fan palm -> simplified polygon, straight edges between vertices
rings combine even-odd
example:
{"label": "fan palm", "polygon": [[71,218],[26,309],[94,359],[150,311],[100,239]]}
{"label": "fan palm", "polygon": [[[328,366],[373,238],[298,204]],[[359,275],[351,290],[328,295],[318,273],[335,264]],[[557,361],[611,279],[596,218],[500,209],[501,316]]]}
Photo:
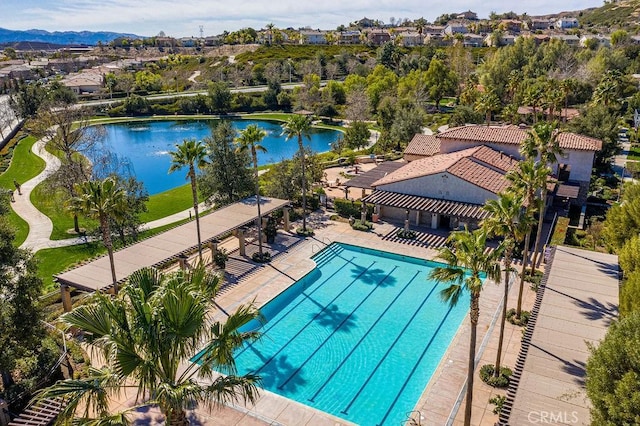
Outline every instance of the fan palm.
{"label": "fan palm", "polygon": [[[259,377],[251,374],[238,376],[232,352],[247,342],[259,338],[258,332],[244,332],[239,328],[251,321],[260,319],[259,313],[252,303],[238,307],[223,323],[210,320],[206,314],[215,308],[214,298],[221,282],[219,276],[209,273],[200,262],[193,270],[164,275],[154,269],[146,268],[135,272],[116,298],[97,292],[89,302],[62,316],[60,320],[65,325],[84,332],[89,346],[104,358],[105,366],[101,368],[92,368],[86,378],[59,381],[39,394],[38,398],[64,398],[68,403],[61,416],[65,420],[77,416],[83,417],[82,423],[87,424],[99,418],[117,418],[120,414],[111,414],[107,408],[110,398],[128,388],[137,388],[137,401],[142,405],[157,405],[165,417],[168,425],[188,425],[186,410],[195,404],[202,403],[210,406],[240,399],[254,403],[258,393]],[[190,362],[195,356],[197,362]],[[216,371],[227,375],[217,375]]]}
{"label": "fan palm", "polygon": [[433,268],[429,278],[448,285],[440,294],[443,300],[454,306],[458,303],[463,294],[468,293],[470,297],[470,320],[471,332],[469,350],[465,416],[465,426],[470,425],[473,393],[473,385],[475,366],[476,338],[479,315],[479,303],[480,295],[483,285],[483,272],[488,279],[499,280],[500,271],[499,262],[500,250],[486,251],[486,244],[487,234],[483,228],[471,232],[467,230],[454,232],[449,236],[447,245],[439,249],[437,258],[445,262],[446,266]]}
{"label": "fan palm", "polygon": [[[540,122],[534,125],[528,134],[521,147],[521,154],[527,159],[539,159],[539,163],[545,166],[550,166],[557,161],[557,155],[562,155],[562,150],[559,145],[557,132],[555,123]],[[538,223],[531,267],[531,274],[533,275],[537,264],[546,205],[546,199],[548,191],[546,180],[543,185],[541,185]]]}
{"label": "fan palm", "polygon": [[489,216],[483,220],[482,226],[489,235],[495,235],[503,237],[502,246],[505,268],[503,285],[504,289],[503,302],[498,347],[496,361],[494,370],[494,374],[497,378],[500,373],[500,368],[505,325],[506,319],[511,266],[513,259],[513,253],[516,245],[521,242],[528,224],[522,213],[523,197],[514,194],[502,193],[498,198],[489,200],[485,203],[484,210],[488,212]]}
{"label": "fan palm", "polygon": [[126,206],[126,195],[124,190],[118,186],[113,178],[107,178],[101,181],[88,181],[75,185],[74,190],[77,195],[68,201],[67,208],[76,214],[81,214],[85,216],[99,221],[103,243],[107,250],[109,259],[114,291],[116,294],[118,290],[113,251],[113,246],[109,222],[110,218],[119,219],[124,215]]}
{"label": "fan palm", "polygon": [[550,169],[542,164],[536,164],[530,159],[519,163],[517,168],[507,173],[506,177],[511,183],[508,191],[524,196],[525,214],[528,219],[525,236],[520,277],[519,291],[516,312],[516,317],[519,319],[522,311],[522,299],[526,272],[528,264],[530,240],[533,222],[533,211],[536,206],[536,194],[545,183],[550,173]]}
{"label": "fan palm", "polygon": [[206,145],[201,142],[194,139],[186,139],[180,144],[175,144],[177,150],[170,152],[172,162],[168,173],[172,173],[184,167],[188,167],[187,178],[190,179],[193,201],[193,205],[196,223],[199,259],[202,261],[202,250],[198,203],[196,168],[201,169],[205,167],[207,163],[207,150]]}
{"label": "fan palm", "polygon": [[285,134],[287,140],[292,139],[293,137],[297,138],[301,163],[302,179],[301,185],[302,189],[303,224],[302,229],[303,233],[307,231],[306,222],[306,192],[307,188],[306,175],[306,171],[305,152],[303,142],[303,138],[310,139],[311,124],[310,119],[306,116],[298,114],[294,114],[289,118],[287,122],[282,125],[284,136]]}
{"label": "fan palm", "polygon": [[236,148],[236,152],[246,152],[250,150],[254,168],[255,190],[258,213],[258,235],[259,253],[261,259],[263,257],[262,236],[262,221],[260,201],[260,196],[258,170],[257,152],[267,153],[267,151],[265,147],[259,144],[263,140],[266,135],[266,132],[255,124],[251,124],[245,129],[240,132],[240,136],[236,140],[238,147]]}

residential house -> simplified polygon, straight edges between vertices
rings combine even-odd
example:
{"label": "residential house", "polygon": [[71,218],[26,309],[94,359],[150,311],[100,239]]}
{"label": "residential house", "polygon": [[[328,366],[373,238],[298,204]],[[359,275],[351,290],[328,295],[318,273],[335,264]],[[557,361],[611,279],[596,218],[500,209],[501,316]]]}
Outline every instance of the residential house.
{"label": "residential house", "polygon": [[438,154],[440,151],[440,142],[435,135],[415,134],[414,136],[405,149],[403,155],[403,159],[408,162],[409,162]]}
{"label": "residential house", "polygon": [[346,31],[342,31],[338,33],[338,44],[345,45],[361,44],[360,38],[361,34],[359,30],[348,30]]}
{"label": "residential house", "polygon": [[96,93],[102,89],[104,80],[104,76],[97,72],[88,71],[83,73],[68,76],[62,80],[62,84],[71,89],[76,95]]}
{"label": "residential house", "polygon": [[547,19],[532,19],[525,22],[524,26],[531,31],[537,31],[548,30],[554,28],[555,22],[551,20]]}
{"label": "residential house", "polygon": [[486,46],[494,47],[512,45],[515,43],[516,36],[511,34],[506,34],[492,33],[484,37],[483,41]]}
{"label": "residential house", "polygon": [[184,37],[179,39],[179,42],[182,47],[190,48],[195,47],[197,43],[197,39],[193,37]]}
{"label": "residential house", "polygon": [[221,45],[222,43],[222,39],[218,36],[209,36],[205,37],[204,42],[205,46],[209,47]]}
{"label": "residential house", "polygon": [[477,13],[476,13],[469,10],[468,11],[457,14],[456,17],[458,19],[473,20],[477,20],[478,18]]}
{"label": "residential house", "polygon": [[399,34],[395,37],[401,37],[401,42],[404,47],[409,47],[418,46],[424,44],[424,36],[416,31],[407,31]]}
{"label": "residential house", "polygon": [[466,47],[482,47],[483,45],[484,39],[482,35],[476,34],[464,34],[463,39],[463,45]]}
{"label": "residential house", "polygon": [[551,38],[560,40],[566,43],[567,45],[577,47],[580,45],[580,39],[577,35],[573,34],[554,34],[549,37]]}
{"label": "residential house", "polygon": [[315,30],[317,31],[309,30],[300,31],[300,44],[304,44],[319,45],[327,44],[326,35],[326,31]]}
{"label": "residential house", "polygon": [[435,46],[449,46],[453,44],[453,38],[442,33],[427,33],[424,38],[424,43],[429,44]]}
{"label": "residential house", "polygon": [[459,22],[450,22],[444,29],[444,33],[451,36],[457,34],[465,34],[469,32],[466,24]]}
{"label": "residential house", "polygon": [[559,18],[559,19],[555,21],[555,27],[558,29],[563,30],[567,29],[576,28],[580,25],[577,19],[572,17],[568,17],[570,18]]}
{"label": "residential house", "polygon": [[499,27],[505,31],[507,31],[513,33],[518,33],[522,30],[523,24],[523,22],[519,20],[509,19],[504,19],[500,21]]}
{"label": "residential house", "polygon": [[364,17],[365,18],[363,18],[356,22],[356,26],[363,28],[370,28],[375,26],[376,22],[375,20]]}
{"label": "residential house", "polygon": [[0,77],[11,79],[22,80],[30,80],[35,78],[36,76],[35,70],[30,66],[26,64],[20,64],[18,65],[11,65],[1,68],[0,69]]}
{"label": "residential house", "polygon": [[597,47],[611,47],[611,39],[609,36],[599,35],[586,34],[580,37],[579,43],[581,47],[587,47],[590,40],[595,40]]}
{"label": "residential house", "polygon": [[390,34],[387,30],[381,29],[373,29],[367,33],[367,39],[370,44],[377,46],[379,46],[391,40]]}

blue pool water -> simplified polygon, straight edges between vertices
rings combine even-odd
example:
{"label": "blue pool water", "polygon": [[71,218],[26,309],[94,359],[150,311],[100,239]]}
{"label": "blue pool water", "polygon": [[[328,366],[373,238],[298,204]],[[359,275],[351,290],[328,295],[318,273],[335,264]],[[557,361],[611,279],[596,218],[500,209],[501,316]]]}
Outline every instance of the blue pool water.
{"label": "blue pool water", "polygon": [[[363,425],[398,425],[403,423],[421,395],[468,311],[466,299],[453,308],[441,301],[439,292],[444,286],[428,279],[431,269],[442,264],[354,246],[334,243],[314,257],[318,267],[261,308],[266,321],[261,328],[263,335],[261,340],[238,351],[235,355],[239,374],[256,373],[262,377],[265,389],[355,423]],[[247,324],[246,329],[256,329],[259,323]]]}
{"label": "blue pool water", "polygon": [[[211,122],[216,120],[192,120],[190,121],[159,121],[137,122],[104,125],[106,132],[104,148],[116,154],[119,162],[124,163],[137,178],[142,181],[150,194],[155,194],[185,184],[186,170],[167,174],[171,161],[169,151],[175,150],[175,144],[191,138],[199,140],[211,135]],[[297,138],[287,141],[285,137],[281,136],[282,130],[280,123],[260,120],[231,120],[233,127],[237,130],[245,129],[249,124],[256,124],[265,130],[267,134],[262,143],[268,152],[258,154],[259,165],[269,164],[292,158],[298,149]],[[313,128],[310,140],[305,139],[304,144],[315,152],[324,152],[330,150],[330,144],[337,139],[339,131]]]}

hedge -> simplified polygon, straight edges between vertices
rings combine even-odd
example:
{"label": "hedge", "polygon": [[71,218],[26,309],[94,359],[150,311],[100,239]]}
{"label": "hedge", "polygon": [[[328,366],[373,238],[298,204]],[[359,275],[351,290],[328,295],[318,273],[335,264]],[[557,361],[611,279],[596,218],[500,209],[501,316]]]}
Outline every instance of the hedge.
{"label": "hedge", "polygon": [[[352,200],[340,199],[335,199],[334,204],[336,212],[341,216],[347,218],[349,217],[360,218],[361,214],[361,202],[357,202]],[[374,209],[374,204],[367,204],[367,219],[370,220]]]}

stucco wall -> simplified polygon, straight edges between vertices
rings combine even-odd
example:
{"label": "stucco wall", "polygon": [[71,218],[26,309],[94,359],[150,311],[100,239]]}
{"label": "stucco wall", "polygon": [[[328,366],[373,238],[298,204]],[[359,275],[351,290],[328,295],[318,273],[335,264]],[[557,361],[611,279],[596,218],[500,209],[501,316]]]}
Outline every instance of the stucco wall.
{"label": "stucco wall", "polygon": [[405,194],[422,196],[439,199],[443,199],[476,204],[484,204],[486,200],[491,198],[496,199],[496,195],[491,192],[476,186],[446,172],[437,174],[393,183],[385,185],[380,185],[375,189]]}
{"label": "stucco wall", "polygon": [[[571,167],[570,180],[590,182],[591,174],[595,152],[591,151],[565,150],[565,157],[558,156],[558,163],[569,164]],[[470,148],[480,145],[479,143],[460,141],[452,141],[448,140],[442,143],[440,149],[442,153],[448,153]],[[491,143],[483,143],[496,151],[500,151],[516,158],[521,158],[518,145]],[[553,164],[553,172],[557,174],[557,164]]]}

